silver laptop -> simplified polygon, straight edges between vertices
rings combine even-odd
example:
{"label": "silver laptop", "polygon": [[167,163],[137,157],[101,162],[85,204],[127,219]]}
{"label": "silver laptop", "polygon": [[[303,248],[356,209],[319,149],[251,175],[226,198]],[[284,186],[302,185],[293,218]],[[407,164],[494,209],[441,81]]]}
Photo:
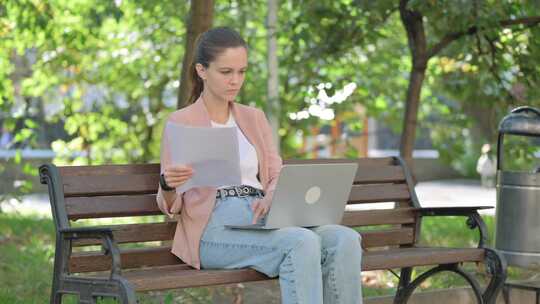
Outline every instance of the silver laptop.
{"label": "silver laptop", "polygon": [[226,225],[226,227],[234,229],[277,229],[290,226],[311,227],[329,224],[337,224],[341,223],[345,208],[357,169],[358,163],[333,163],[331,164],[289,164],[282,167],[270,209],[266,216],[266,220],[253,225]]}

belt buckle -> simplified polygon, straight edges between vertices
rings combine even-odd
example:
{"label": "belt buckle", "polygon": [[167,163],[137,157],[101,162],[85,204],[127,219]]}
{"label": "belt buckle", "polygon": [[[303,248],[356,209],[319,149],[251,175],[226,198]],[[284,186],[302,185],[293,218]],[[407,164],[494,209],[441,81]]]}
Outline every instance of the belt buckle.
{"label": "belt buckle", "polygon": [[249,191],[245,192],[244,189],[249,189],[245,187],[235,187],[235,191],[238,197],[245,197],[249,196]]}

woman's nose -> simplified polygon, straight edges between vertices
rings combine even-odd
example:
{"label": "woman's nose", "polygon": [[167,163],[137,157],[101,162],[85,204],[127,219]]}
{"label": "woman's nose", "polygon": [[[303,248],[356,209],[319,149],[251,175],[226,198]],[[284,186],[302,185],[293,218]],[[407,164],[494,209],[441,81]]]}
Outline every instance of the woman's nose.
{"label": "woman's nose", "polygon": [[232,85],[233,84],[237,84],[240,80],[242,76],[240,73],[233,73],[233,74],[230,81]]}

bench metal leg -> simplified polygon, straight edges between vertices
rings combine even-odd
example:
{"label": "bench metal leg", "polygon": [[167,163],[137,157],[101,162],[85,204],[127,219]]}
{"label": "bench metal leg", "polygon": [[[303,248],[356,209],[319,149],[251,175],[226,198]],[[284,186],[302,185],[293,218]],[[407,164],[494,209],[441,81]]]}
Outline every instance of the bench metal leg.
{"label": "bench metal leg", "polygon": [[[448,271],[453,272],[461,276],[468,282],[472,289],[478,303],[495,304],[497,297],[503,286],[506,276],[506,262],[502,256],[496,251],[488,248],[484,248],[486,256],[485,261],[488,273],[491,275],[491,279],[483,294],[478,283],[470,274],[465,272],[456,264],[439,265],[423,273],[410,283],[412,268],[402,268],[400,280],[394,301],[394,304],[402,304],[406,303],[414,291],[420,284],[431,276],[443,271]],[[537,301],[540,301],[540,294],[538,294]],[[507,300],[507,292],[505,292],[505,300]]]}
{"label": "bench metal leg", "polygon": [[506,270],[507,266],[505,259],[496,251],[492,249],[488,248],[484,248],[486,256],[485,261],[487,268],[488,273],[491,275],[491,279],[487,287],[482,296],[486,304],[495,304],[497,297],[503,286],[506,279],[507,274]]}
{"label": "bench metal leg", "polygon": [[503,296],[504,302],[506,304],[510,304],[510,288],[506,285],[504,285],[502,289]]}
{"label": "bench metal leg", "polygon": [[397,291],[394,300],[394,304],[397,304],[406,303],[407,299],[404,298],[407,289],[410,284],[412,272],[412,268],[410,267],[406,267],[408,268],[402,268],[400,274],[400,279],[398,285]]}
{"label": "bench metal leg", "polygon": [[106,279],[88,278],[69,277],[60,280],[58,289],[54,290],[50,301],[55,304],[60,304],[62,295],[65,294],[75,294],[79,296],[79,303],[86,304],[96,304],[96,297],[113,297],[118,299],[121,304],[137,304],[135,293],[128,281],[123,278],[115,278],[111,280]]}
{"label": "bench metal leg", "polygon": [[447,271],[453,272],[463,277],[470,285],[472,289],[476,299],[479,304],[484,304],[480,287],[476,280],[469,274],[460,269],[460,267],[456,264],[446,264],[444,265],[440,265],[429,270],[423,273],[419,276],[413,281],[400,289],[399,287],[394,302],[395,304],[399,304],[406,303],[416,288],[427,279],[432,276],[440,272]]}

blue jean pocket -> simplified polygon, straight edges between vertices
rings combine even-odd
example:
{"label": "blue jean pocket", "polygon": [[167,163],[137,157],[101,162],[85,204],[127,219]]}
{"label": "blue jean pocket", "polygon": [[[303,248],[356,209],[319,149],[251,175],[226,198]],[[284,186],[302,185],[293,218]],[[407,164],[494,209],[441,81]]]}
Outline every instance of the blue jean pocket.
{"label": "blue jean pocket", "polygon": [[250,206],[250,198],[233,197],[229,197],[224,199],[217,199],[210,220],[207,227],[217,227],[227,225],[243,225],[250,224],[253,216]]}

